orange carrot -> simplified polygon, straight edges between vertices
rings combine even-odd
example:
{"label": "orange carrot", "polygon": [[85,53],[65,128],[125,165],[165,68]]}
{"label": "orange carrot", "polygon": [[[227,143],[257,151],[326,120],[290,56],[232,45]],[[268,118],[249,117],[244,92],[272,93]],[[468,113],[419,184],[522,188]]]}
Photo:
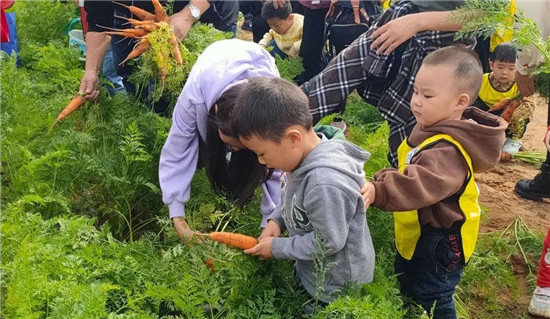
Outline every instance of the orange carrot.
{"label": "orange carrot", "polygon": [[181,66],[183,65],[183,62],[180,50],[179,45],[178,39],[174,36],[172,36],[169,41],[172,45],[172,53],[178,65]]}
{"label": "orange carrot", "polygon": [[118,35],[130,38],[135,38],[144,36],[149,33],[145,30],[141,29],[121,29],[117,31],[104,31],[103,33],[111,35]]}
{"label": "orange carrot", "polygon": [[114,17],[119,18],[125,20],[133,26],[136,27],[146,24],[153,24],[156,22],[153,20],[141,20],[129,18],[122,16],[114,15]]}
{"label": "orange carrot", "polygon": [[521,103],[519,100],[513,100],[507,108],[502,112],[501,117],[503,119],[507,122],[510,123],[511,118],[516,109],[518,108]]}
{"label": "orange carrot", "polygon": [[166,67],[163,67],[159,66],[159,76],[161,80],[162,83],[164,83],[166,82],[167,74],[168,72]]}
{"label": "orange carrot", "polygon": [[142,38],[138,44],[135,47],[129,54],[120,64],[123,64],[128,61],[132,59],[136,58],[142,54],[148,49],[149,45],[148,39],[146,38]]}
{"label": "orange carrot", "polygon": [[511,101],[511,99],[507,97],[508,98],[505,98],[493,105],[488,111],[491,112],[500,110],[506,107]]}
{"label": "orange carrot", "polygon": [[204,262],[207,268],[213,273],[215,273],[216,269],[215,268],[215,259],[211,258],[208,259],[204,261],[206,262]]}
{"label": "orange carrot", "polygon": [[244,235],[235,233],[223,232],[213,232],[209,234],[210,239],[230,246],[242,249],[248,249],[254,247],[258,243],[255,237],[248,236]]}
{"label": "orange carrot", "polygon": [[126,8],[134,15],[139,19],[142,20],[153,20],[157,17],[155,15],[147,11],[142,9],[135,6],[130,6],[117,2],[113,2],[120,5]]}
{"label": "orange carrot", "polygon": [[81,106],[86,102],[85,98],[81,95],[77,94],[70,102],[61,112],[57,117],[57,121],[61,120],[68,116],[69,115]]}
{"label": "orange carrot", "polygon": [[156,19],[154,19],[158,22],[159,22],[163,21],[168,22],[168,17],[165,10],[164,9],[158,0],[152,0],[153,5],[155,10]]}

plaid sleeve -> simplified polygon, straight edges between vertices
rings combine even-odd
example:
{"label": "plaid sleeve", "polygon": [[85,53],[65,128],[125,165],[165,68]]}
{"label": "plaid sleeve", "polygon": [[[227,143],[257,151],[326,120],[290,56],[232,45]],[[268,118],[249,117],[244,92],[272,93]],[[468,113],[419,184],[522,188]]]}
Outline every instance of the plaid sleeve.
{"label": "plaid sleeve", "polygon": [[332,60],[324,70],[312,79],[303,85],[303,90],[309,99],[310,110],[315,124],[323,117],[332,113],[344,111],[346,100],[349,94],[363,83],[367,76],[361,67],[367,53],[365,47],[366,38],[368,33],[361,36]]}

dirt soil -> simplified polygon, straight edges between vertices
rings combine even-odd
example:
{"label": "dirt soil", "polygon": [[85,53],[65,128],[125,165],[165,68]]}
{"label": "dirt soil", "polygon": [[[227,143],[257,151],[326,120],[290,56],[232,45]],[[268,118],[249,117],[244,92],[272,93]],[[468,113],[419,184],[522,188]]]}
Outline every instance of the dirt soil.
{"label": "dirt soil", "polygon": [[[482,222],[481,233],[503,230],[519,215],[532,230],[546,233],[550,224],[550,200],[534,201],[521,198],[514,191],[514,186],[519,179],[532,178],[539,172],[539,167],[516,160],[509,162],[502,162],[490,171],[476,175],[476,180],[480,190],[480,203],[487,208],[488,212]],[[546,150],[542,141],[543,135],[546,131],[547,103],[545,99],[537,97],[537,105],[533,119],[529,124],[522,140],[524,151],[538,151],[542,152]]]}

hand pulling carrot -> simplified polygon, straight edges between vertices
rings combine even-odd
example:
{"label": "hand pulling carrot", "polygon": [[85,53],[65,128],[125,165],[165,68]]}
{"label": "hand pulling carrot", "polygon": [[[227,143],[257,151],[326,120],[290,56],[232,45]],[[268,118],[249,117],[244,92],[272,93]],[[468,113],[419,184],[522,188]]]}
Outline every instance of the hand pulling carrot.
{"label": "hand pulling carrot", "polygon": [[256,238],[248,236],[242,234],[226,232],[213,232],[208,235],[210,239],[230,246],[242,249],[248,249],[254,247],[258,242]]}

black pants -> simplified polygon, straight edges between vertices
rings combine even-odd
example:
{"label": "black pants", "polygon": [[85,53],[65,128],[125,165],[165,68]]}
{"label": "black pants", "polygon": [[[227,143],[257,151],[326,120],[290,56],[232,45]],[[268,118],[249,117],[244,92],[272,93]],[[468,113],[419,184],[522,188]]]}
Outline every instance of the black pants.
{"label": "black pants", "polygon": [[328,11],[328,8],[324,8],[312,10],[308,8],[304,8],[304,15],[303,34],[299,56],[303,58],[303,65],[305,70],[301,78],[302,82],[308,81],[323,70],[325,66],[325,63],[322,57],[322,52],[324,44],[324,37],[325,17]]}

